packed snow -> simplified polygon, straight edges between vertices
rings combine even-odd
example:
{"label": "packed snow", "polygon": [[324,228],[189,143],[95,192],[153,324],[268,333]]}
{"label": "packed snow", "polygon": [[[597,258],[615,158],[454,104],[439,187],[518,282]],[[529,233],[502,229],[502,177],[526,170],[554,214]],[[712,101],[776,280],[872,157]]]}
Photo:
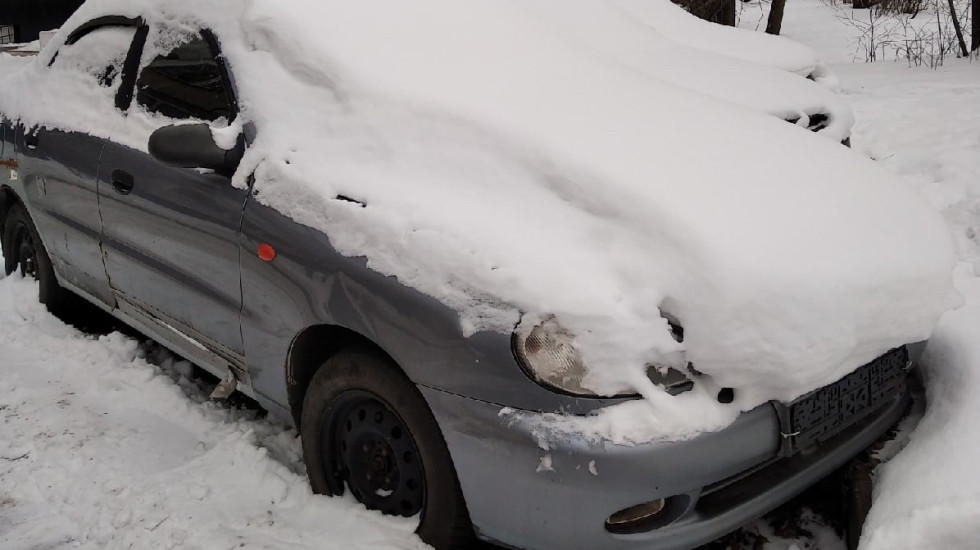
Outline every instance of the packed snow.
{"label": "packed snow", "polygon": [[17,57],[2,53],[0,53],[0,76],[8,75],[24,67],[34,61],[29,57]]}
{"label": "packed snow", "polygon": [[[950,281],[953,257],[946,225],[921,198],[897,185],[871,161],[782,121],[685,90],[620,64],[513,3],[494,0],[343,1],[174,1],[159,5],[99,0],[86,3],[63,28],[107,13],[143,17],[152,25],[143,62],[170,48],[196,25],[213,27],[239,83],[242,112],[237,123],[253,122],[258,132],[235,178],[239,186],[254,172],[258,200],[304,224],[324,230],[341,254],[366,256],[370,267],[439,299],[460,312],[462,331],[511,331],[521,315],[553,315],[571,334],[588,370],[582,385],[600,395],[640,392],[650,405],[617,412],[619,426],[633,416],[629,440],[677,439],[726,426],[741,412],[771,399],[789,400],[837,379],[894,346],[927,338],[942,312],[958,303]],[[51,72],[47,65],[66,38],[64,31],[52,39],[35,64],[9,78],[0,92],[0,110],[25,122],[85,131],[144,148],[150,130],[163,124],[136,106],[124,117],[103,97],[104,113],[80,107],[70,99],[77,84],[39,85]],[[689,361],[698,369],[697,390],[675,399],[646,377],[648,364],[685,368]],[[678,319],[686,330],[683,345],[674,340],[662,313]],[[736,387],[735,403],[723,406],[714,398],[719,387]],[[335,199],[349,196],[368,206]],[[52,98],[70,108],[55,110]]]}

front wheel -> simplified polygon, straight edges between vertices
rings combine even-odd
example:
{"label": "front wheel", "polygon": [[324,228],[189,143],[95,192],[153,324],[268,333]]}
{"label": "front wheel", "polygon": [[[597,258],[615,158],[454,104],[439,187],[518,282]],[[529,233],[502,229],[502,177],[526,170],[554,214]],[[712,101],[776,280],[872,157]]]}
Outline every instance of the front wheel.
{"label": "front wheel", "polygon": [[31,277],[37,280],[39,285],[39,301],[47,306],[50,311],[57,311],[69,301],[69,293],[58,284],[50,259],[33,222],[22,204],[17,203],[10,208],[3,230],[2,242],[5,261],[5,271],[8,275],[18,270],[23,277]]}
{"label": "front wheel", "polygon": [[408,377],[381,352],[360,348],[340,352],[327,361],[315,375],[305,395],[301,421],[301,431],[305,460],[313,489],[320,494],[340,495],[346,488],[365,506],[389,515],[421,516],[417,532],[424,541],[438,550],[464,548],[472,541],[472,530],[453,464],[441,432],[424,399]]}

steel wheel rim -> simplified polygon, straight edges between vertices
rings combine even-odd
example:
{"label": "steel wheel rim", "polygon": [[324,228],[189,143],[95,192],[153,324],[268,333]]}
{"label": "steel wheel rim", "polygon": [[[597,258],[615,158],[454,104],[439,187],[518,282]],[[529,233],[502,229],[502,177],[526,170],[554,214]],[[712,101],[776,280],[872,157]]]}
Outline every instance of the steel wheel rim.
{"label": "steel wheel rim", "polygon": [[322,447],[330,458],[325,470],[333,473],[365,507],[390,515],[410,517],[421,512],[425,499],[425,480],[418,449],[409,431],[400,417],[380,398],[366,391],[349,390],[335,397],[327,412],[327,420],[321,442]]}

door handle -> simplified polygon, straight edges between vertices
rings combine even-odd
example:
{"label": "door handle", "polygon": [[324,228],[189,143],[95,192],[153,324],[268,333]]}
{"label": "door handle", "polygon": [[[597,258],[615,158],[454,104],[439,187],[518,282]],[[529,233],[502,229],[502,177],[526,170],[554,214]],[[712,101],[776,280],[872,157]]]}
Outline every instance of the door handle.
{"label": "door handle", "polygon": [[114,170],[111,174],[110,179],[112,187],[119,193],[123,195],[127,195],[130,194],[134,186],[134,178],[130,173],[120,170]]}
{"label": "door handle", "polygon": [[37,133],[25,133],[24,137],[24,141],[27,148],[31,150],[37,149],[39,142],[39,137]]}

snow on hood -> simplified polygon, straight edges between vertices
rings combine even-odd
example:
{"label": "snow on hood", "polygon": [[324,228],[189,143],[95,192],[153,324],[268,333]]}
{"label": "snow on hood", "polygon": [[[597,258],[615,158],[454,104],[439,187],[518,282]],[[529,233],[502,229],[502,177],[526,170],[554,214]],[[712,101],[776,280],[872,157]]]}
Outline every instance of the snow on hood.
{"label": "snow on hood", "polygon": [[668,0],[608,0],[672,40],[690,47],[776,68],[810,78],[831,89],[839,87],[839,80],[823,64],[809,47],[784,37],[710,23],[697,18]]}
{"label": "snow on hood", "polygon": [[[632,68],[677,85],[710,95],[787,120],[793,119],[806,128],[812,115],[826,115],[830,119],[819,135],[838,142],[849,136],[854,119],[851,109],[843,98],[817,83],[769,66],[753,63],[684,45],[668,38],[608,0],[524,0],[519,5],[557,27],[572,40],[580,40],[589,46]],[[645,0],[646,4],[657,5],[660,0]],[[683,19],[695,19],[687,13],[682,13]],[[669,10],[680,9],[671,4]],[[735,35],[749,34],[744,30]]]}
{"label": "snow on hood", "polygon": [[[619,410],[621,429],[624,416],[649,420],[630,440],[686,437],[698,431],[721,428],[739,413],[770,399],[788,400],[832,381],[892,347],[927,338],[941,313],[951,305],[952,245],[943,221],[930,207],[865,158],[778,120],[674,87],[570,39],[525,10],[517,0],[238,0],[145,2],[91,0],[63,28],[103,14],[140,15],[172,30],[151,29],[149,43],[163,49],[192,25],[206,25],[216,32],[238,84],[242,114],[236,123],[253,122],[258,132],[235,179],[238,186],[254,171],[257,199],[301,223],[324,230],[341,254],[367,257],[370,266],[459,310],[464,331],[494,330],[509,333],[522,313],[553,316],[572,333],[589,369],[586,385],[606,395],[632,388],[653,404]],[[43,100],[18,104],[23,121],[87,129],[144,149],[151,120],[134,106],[127,117],[92,126],[81,105],[67,105],[55,115]],[[688,361],[704,374],[694,391],[674,399],[645,378],[648,363],[681,365]],[[65,36],[56,36],[34,66],[0,89],[0,112],[14,101],[7,90],[28,87]],[[676,317],[686,329],[683,346],[672,340],[661,309]],[[734,405],[719,405],[712,391],[721,386],[737,388]],[[36,96],[59,92],[57,87],[34,86]],[[335,198],[340,195],[358,199],[365,207]]]}

